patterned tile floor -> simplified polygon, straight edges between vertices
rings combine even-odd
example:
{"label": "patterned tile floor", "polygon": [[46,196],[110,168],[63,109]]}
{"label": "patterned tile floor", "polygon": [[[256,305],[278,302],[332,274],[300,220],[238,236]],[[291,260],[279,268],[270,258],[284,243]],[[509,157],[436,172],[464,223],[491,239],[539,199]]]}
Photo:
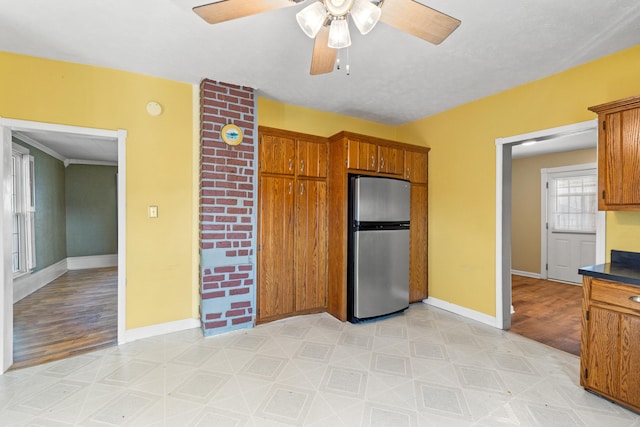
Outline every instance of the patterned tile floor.
{"label": "patterned tile floor", "polygon": [[410,426],[640,426],[640,416],[584,391],[578,384],[579,358],[509,332],[502,331],[419,303],[400,316],[358,325],[342,323],[326,314],[302,316],[205,339],[197,329],[147,339],[35,367],[11,371],[0,377],[0,426],[266,426],[395,427]]}

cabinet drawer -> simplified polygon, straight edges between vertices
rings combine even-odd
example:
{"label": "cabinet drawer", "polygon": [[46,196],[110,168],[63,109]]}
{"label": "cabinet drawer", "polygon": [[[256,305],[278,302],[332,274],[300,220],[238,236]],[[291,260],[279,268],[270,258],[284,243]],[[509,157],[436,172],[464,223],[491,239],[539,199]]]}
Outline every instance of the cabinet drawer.
{"label": "cabinet drawer", "polygon": [[640,287],[620,284],[610,282],[596,279],[592,279],[591,292],[591,301],[597,301],[633,310],[637,310],[640,311],[640,303],[631,299],[631,297],[640,296]]}

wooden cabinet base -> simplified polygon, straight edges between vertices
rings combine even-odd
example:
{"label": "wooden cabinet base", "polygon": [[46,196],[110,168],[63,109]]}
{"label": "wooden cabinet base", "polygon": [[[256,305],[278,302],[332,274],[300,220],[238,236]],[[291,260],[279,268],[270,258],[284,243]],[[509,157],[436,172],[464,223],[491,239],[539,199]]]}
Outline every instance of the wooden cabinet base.
{"label": "wooden cabinet base", "polygon": [[585,389],[606,398],[634,411],[640,412],[640,340],[640,304],[630,302],[629,297],[640,294],[640,287],[591,277],[583,276],[583,309],[581,338],[580,383]]}

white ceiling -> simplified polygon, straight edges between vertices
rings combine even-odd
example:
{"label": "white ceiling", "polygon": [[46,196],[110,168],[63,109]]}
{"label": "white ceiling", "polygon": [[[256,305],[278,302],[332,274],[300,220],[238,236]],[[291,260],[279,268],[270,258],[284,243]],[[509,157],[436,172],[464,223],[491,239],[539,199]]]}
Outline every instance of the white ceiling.
{"label": "white ceiling", "polygon": [[530,157],[555,153],[595,148],[597,148],[597,140],[598,136],[596,128],[590,130],[566,135],[561,135],[553,137],[549,139],[544,138],[539,140],[526,141],[526,142],[513,146],[512,151],[512,159]]}
{"label": "white ceiling", "polygon": [[117,151],[117,139],[105,137],[91,136],[62,132],[27,130],[14,131],[14,136],[26,143],[30,144],[67,164],[77,163],[86,164],[95,164],[116,165],[118,160]]}
{"label": "white ceiling", "polygon": [[551,0],[522,1],[506,0],[419,0],[423,3],[461,20],[461,26],[438,47],[381,23],[365,37],[352,29],[352,46],[340,55],[352,65],[349,77],[342,70],[327,75],[309,76],[309,70],[313,41],[304,35],[294,19],[295,13],[311,2],[216,25],[209,25],[190,10],[208,0],[0,0],[0,50],[125,70],[196,84],[205,78],[257,88],[261,96],[288,103],[394,125],[416,120],[524,83],[532,81],[640,43],[640,2],[636,0]]}
{"label": "white ceiling", "polygon": [[[367,37],[352,30],[353,45],[339,56],[351,66],[350,76],[342,70],[328,75],[312,76],[308,75],[313,41],[304,35],[295,22],[294,15],[305,4],[213,26],[206,23],[191,11],[191,7],[208,2],[200,0],[86,0],[80,1],[0,0],[0,50],[125,70],[191,83],[207,78],[257,88],[261,96],[284,102],[389,124],[406,123],[563,70],[640,43],[640,3],[636,0],[544,0],[523,4],[509,0],[489,0],[482,2],[463,0],[434,0],[421,2],[462,20],[462,25],[438,47],[380,23]],[[117,143],[97,139],[78,139],[78,135],[31,132],[26,135],[48,147],[66,160],[116,161]],[[529,146],[513,147],[514,158],[596,146],[594,135],[583,134],[561,141],[545,141]]]}

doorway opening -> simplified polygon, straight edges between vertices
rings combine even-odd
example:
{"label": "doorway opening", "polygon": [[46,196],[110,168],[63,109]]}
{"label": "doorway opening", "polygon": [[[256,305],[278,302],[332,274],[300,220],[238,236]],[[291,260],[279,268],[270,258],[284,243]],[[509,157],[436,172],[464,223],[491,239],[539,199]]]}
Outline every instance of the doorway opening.
{"label": "doorway opening", "polygon": [[[13,179],[11,175],[12,149],[16,135],[20,135],[23,139],[30,137],[43,138],[53,144],[57,143],[55,152],[65,152],[65,166],[74,163],[74,159],[86,156],[81,151],[89,151],[99,146],[98,151],[102,150],[111,151],[117,160],[117,170],[115,189],[117,196],[116,218],[117,224],[117,322],[117,342],[123,342],[125,327],[125,296],[124,291],[126,267],[126,225],[125,206],[126,194],[125,153],[126,130],[107,130],[0,118],[0,158],[3,165],[1,194],[3,202],[3,211],[0,229],[3,244],[0,250],[0,270],[4,284],[0,297],[0,339],[3,349],[0,355],[0,364],[3,373],[13,365],[13,314],[14,292],[13,246],[12,238],[13,228],[13,219],[11,197]],[[47,274],[57,274],[56,269],[65,269],[70,259],[66,258],[63,266],[61,262],[52,265]],[[75,257],[72,261],[76,264],[74,268],[81,268],[87,257]],[[79,143],[82,140],[82,145],[74,148],[72,142]],[[47,150],[45,141],[39,148]],[[19,298],[25,295],[14,295]],[[26,292],[21,288],[20,292]]]}
{"label": "doorway opening", "polygon": [[[511,325],[512,303],[512,282],[511,278],[512,252],[512,166],[513,148],[524,143],[534,141],[546,141],[574,135],[578,135],[588,132],[594,132],[597,128],[597,119],[584,122],[505,138],[496,139],[496,325],[502,329],[509,329]],[[604,223],[601,228],[596,231],[596,263],[604,262],[604,243],[605,239],[604,230]]]}

